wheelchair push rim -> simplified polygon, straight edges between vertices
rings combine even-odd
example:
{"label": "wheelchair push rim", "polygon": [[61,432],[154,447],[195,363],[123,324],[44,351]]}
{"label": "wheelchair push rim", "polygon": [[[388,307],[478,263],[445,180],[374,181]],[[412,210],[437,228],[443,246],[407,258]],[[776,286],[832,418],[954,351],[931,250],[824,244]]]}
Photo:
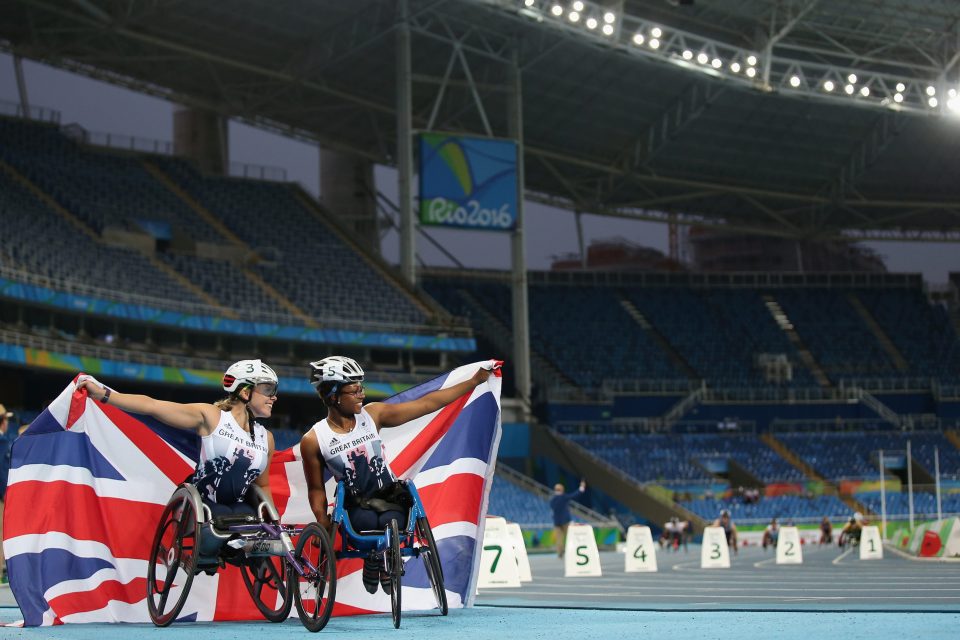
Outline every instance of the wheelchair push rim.
{"label": "wheelchair push rim", "polygon": [[425,517],[417,517],[416,522],[416,530],[420,545],[419,553],[422,558],[437,604],[442,616],[448,615],[448,604],[444,584],[444,578],[441,564],[435,540],[429,523]]}
{"label": "wheelchair push rim", "polygon": [[336,596],[336,563],[330,538],[326,531],[316,523],[310,523],[301,533],[294,550],[294,559],[303,572],[302,576],[294,567],[288,567],[297,611],[301,622],[308,631],[317,632],[324,628],[332,613]]}
{"label": "wheelchair push rim", "polygon": [[[180,613],[189,594],[197,564],[200,532],[200,520],[194,503],[186,492],[179,496],[175,495],[163,511],[151,548],[151,554],[147,570],[147,599],[149,615],[154,624],[160,627],[168,626]],[[176,587],[180,589],[179,594],[173,595]],[[162,568],[162,575],[158,575],[158,567]]]}
{"label": "wheelchair push rim", "polygon": [[400,549],[399,528],[396,519],[392,519],[389,528],[389,546],[385,551],[385,560],[384,567],[388,570],[391,587],[391,610],[394,627],[398,629],[400,625],[402,612],[401,597],[402,591],[401,578],[403,571],[403,563]]}
{"label": "wheelchair push rim", "polygon": [[293,605],[294,574],[284,557],[272,556],[274,557],[251,557],[244,560],[240,568],[244,583],[256,607],[269,622],[282,622],[288,617]]}

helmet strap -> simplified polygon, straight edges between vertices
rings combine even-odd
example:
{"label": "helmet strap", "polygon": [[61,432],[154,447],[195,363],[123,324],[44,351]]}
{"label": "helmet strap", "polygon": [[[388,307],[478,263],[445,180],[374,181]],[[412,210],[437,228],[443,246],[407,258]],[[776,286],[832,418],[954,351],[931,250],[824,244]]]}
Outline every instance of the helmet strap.
{"label": "helmet strap", "polygon": [[[243,404],[248,418],[248,422],[250,437],[253,443],[255,440],[255,430],[254,428],[255,418],[249,406],[250,399],[252,398],[253,386],[248,384],[240,387],[231,394]],[[251,388],[251,393],[249,398],[245,399],[240,395],[240,391],[245,388]]]}

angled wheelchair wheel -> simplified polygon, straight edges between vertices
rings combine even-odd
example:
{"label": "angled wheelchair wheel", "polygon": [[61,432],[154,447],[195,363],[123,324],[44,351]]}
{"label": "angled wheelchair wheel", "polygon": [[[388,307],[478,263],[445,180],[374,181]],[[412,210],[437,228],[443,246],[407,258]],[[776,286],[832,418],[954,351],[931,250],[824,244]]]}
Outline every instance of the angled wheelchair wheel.
{"label": "angled wheelchair wheel", "polygon": [[163,511],[153,542],[147,569],[147,599],[149,614],[154,624],[160,627],[168,626],[179,615],[189,594],[197,564],[200,539],[200,518],[198,511],[199,498],[194,488],[181,486],[174,494]]}
{"label": "angled wheelchair wheel", "polygon": [[426,571],[439,609],[442,615],[446,616],[448,612],[448,604],[444,584],[444,578],[437,546],[428,521],[424,516],[416,519],[416,530],[420,545],[420,554],[423,559]]}
{"label": "angled wheelchair wheel", "polygon": [[398,521],[392,519],[389,528],[389,546],[386,552],[386,562],[384,566],[388,569],[391,586],[391,610],[394,627],[399,628],[401,620],[401,578],[403,570],[403,564],[400,549]]}
{"label": "angled wheelchair wheel", "polygon": [[304,575],[298,575],[294,568],[289,567],[294,598],[299,618],[306,629],[311,632],[317,632],[324,628],[332,613],[336,596],[336,562],[330,538],[326,531],[316,523],[311,523],[301,533],[294,552],[294,557],[304,570]]}
{"label": "angled wheelchair wheel", "polygon": [[257,557],[247,558],[240,566],[244,582],[254,604],[269,622],[283,622],[289,616],[293,603],[294,577],[284,557]]}

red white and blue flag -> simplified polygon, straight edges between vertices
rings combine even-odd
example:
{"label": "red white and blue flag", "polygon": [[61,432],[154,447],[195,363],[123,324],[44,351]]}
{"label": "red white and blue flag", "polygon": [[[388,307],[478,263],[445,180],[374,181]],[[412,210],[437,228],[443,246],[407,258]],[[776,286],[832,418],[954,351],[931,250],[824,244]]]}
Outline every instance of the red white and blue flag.
{"label": "red white and blue flag", "polygon": [[[149,622],[146,601],[147,560],[158,520],[174,489],[192,473],[198,457],[199,439],[192,432],[173,429],[147,417],[132,415],[74,392],[72,383],[38,417],[13,446],[3,525],[3,542],[10,584],[27,626],[83,622]],[[497,371],[488,381],[441,410],[396,428],[382,430],[384,447],[396,476],[414,480],[425,506],[439,550],[450,608],[470,606],[475,592],[484,520],[500,435],[500,379]],[[180,619],[196,621],[262,619],[246,591],[239,570],[229,566],[214,576],[197,575]],[[272,496],[285,524],[304,524],[312,521],[298,446],[275,453],[269,472]],[[361,560],[340,560],[337,567],[338,585],[334,616],[390,611],[389,597],[381,591],[372,596],[361,586]],[[407,559],[402,602],[405,610],[431,609],[436,606],[421,559]],[[482,362],[462,367],[386,400],[401,403],[470,378]],[[328,496],[334,496],[332,480],[328,485]]]}

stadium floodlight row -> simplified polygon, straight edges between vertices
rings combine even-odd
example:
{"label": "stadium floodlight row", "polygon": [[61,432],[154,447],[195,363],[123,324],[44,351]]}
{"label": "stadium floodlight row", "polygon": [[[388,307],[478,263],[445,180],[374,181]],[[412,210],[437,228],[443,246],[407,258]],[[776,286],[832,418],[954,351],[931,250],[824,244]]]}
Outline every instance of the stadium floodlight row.
{"label": "stadium floodlight row", "polygon": [[[575,37],[580,37],[645,58],[667,63],[756,90],[838,101],[853,105],[919,113],[939,113],[960,115],[960,96],[957,88],[948,84],[945,78],[947,69],[934,65],[924,66],[892,60],[883,61],[883,71],[870,68],[861,63],[843,66],[787,57],[774,50],[779,34],[773,34],[764,50],[751,50],[627,14],[619,15],[598,3],[585,0],[481,0],[553,28],[563,29]],[[903,73],[888,73],[888,68],[903,68]]]}

